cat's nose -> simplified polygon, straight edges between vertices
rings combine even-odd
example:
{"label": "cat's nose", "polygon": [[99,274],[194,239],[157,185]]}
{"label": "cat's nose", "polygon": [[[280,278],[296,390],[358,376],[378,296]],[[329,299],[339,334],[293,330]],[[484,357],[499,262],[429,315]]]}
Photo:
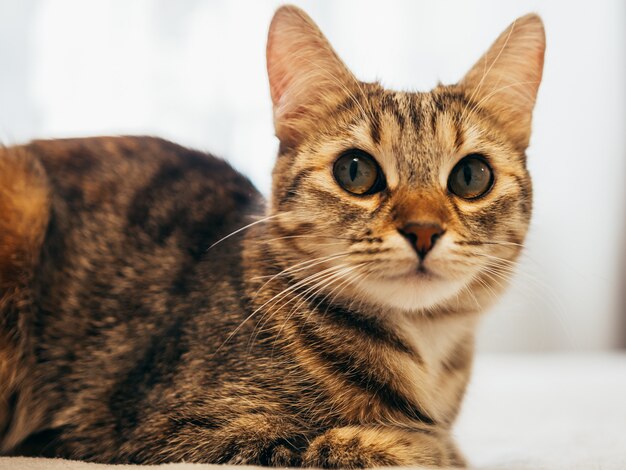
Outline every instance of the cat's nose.
{"label": "cat's nose", "polygon": [[409,241],[422,261],[433,247],[439,238],[443,235],[445,231],[439,224],[429,223],[410,223],[398,231]]}

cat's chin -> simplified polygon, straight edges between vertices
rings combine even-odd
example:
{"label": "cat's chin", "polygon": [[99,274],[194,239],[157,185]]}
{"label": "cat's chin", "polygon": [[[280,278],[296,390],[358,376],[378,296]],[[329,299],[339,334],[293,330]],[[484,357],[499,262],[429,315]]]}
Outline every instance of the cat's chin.
{"label": "cat's chin", "polygon": [[359,283],[359,294],[366,300],[374,304],[384,307],[408,312],[436,310],[436,307],[457,296],[466,284],[466,280],[454,279],[447,279],[429,272],[416,271],[414,274],[391,278],[381,278],[369,280]]}

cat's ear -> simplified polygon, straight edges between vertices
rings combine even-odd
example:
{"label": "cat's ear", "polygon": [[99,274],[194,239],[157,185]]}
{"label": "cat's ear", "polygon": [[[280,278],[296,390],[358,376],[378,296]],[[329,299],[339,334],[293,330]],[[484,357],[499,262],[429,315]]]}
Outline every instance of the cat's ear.
{"label": "cat's ear", "polygon": [[324,107],[330,105],[354,85],[357,81],[339,58],[319,29],[306,13],[294,6],[285,6],[278,9],[274,16],[269,29],[267,48],[267,66],[274,113],[274,122],[277,136],[287,147],[295,145],[307,127],[314,124],[316,114]]}
{"label": "cat's ear", "polygon": [[516,145],[525,149],[529,143],[532,114],[543,69],[545,45],[545,34],[542,20],[536,14],[529,14],[518,19],[506,29],[463,79],[460,83],[471,100],[490,113],[504,125]]}

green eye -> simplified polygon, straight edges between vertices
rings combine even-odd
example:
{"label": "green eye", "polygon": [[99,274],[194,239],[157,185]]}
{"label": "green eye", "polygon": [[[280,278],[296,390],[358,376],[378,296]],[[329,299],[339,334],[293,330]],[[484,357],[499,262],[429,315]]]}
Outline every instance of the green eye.
{"label": "green eye", "polygon": [[461,198],[470,200],[475,199],[485,194],[491,189],[494,180],[492,170],[483,157],[477,154],[467,156],[457,163],[451,172],[448,181],[448,188],[450,192]]}
{"label": "green eye", "polygon": [[333,173],[337,182],[342,188],[351,193],[358,195],[368,195],[376,193],[383,190],[386,186],[384,176],[380,168],[374,159],[364,151],[356,149],[352,149],[343,153],[334,164]]}

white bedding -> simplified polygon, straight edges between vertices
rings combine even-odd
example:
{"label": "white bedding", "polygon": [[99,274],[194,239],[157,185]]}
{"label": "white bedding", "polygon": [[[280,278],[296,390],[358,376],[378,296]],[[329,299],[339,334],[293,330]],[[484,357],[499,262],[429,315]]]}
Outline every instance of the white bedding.
{"label": "white bedding", "polygon": [[[522,470],[561,469],[626,470],[626,353],[620,354],[566,355],[484,355],[477,358],[474,374],[455,433],[473,469],[501,469]],[[0,469],[23,470],[106,470],[109,466],[59,460],[15,458],[0,458]],[[171,470],[208,467],[184,464],[173,464],[157,468]]]}

